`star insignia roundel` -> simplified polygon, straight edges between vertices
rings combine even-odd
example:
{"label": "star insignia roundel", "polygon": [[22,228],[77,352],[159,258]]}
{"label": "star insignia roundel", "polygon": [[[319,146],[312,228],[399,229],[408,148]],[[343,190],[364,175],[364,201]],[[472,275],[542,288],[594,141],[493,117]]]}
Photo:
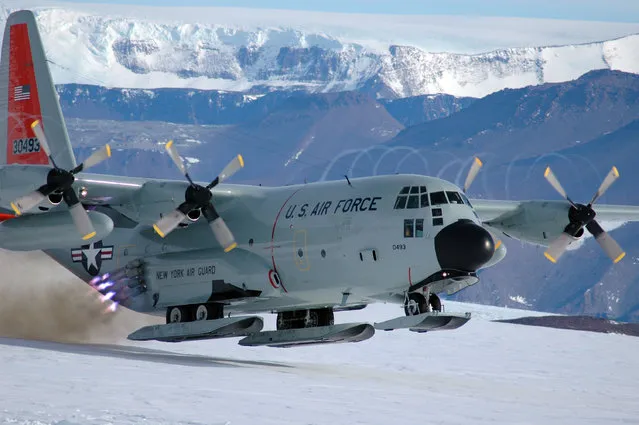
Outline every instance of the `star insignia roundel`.
{"label": "star insignia roundel", "polygon": [[84,268],[91,276],[95,276],[99,274],[103,260],[111,260],[113,257],[113,246],[104,246],[102,241],[98,241],[87,245],[83,245],[79,248],[71,250],[72,261],[75,263],[81,262]]}

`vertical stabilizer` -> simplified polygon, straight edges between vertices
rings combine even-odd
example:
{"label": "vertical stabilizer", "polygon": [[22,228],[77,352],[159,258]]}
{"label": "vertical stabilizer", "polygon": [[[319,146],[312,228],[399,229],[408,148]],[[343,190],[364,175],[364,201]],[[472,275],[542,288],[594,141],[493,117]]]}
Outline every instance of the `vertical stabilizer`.
{"label": "vertical stabilizer", "polygon": [[0,164],[50,164],[47,157],[31,127],[34,121],[41,120],[55,162],[60,168],[71,169],[76,165],[57,95],[53,83],[34,15],[31,11],[24,10],[13,13],[8,17],[4,33],[0,63]]}

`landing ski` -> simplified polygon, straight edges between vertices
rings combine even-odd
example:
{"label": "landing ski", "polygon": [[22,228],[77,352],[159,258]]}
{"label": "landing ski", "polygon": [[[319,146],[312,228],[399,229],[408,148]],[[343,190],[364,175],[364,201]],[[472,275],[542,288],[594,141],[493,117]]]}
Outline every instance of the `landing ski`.
{"label": "landing ski", "polygon": [[328,326],[270,331],[265,331],[253,334],[246,337],[239,341],[239,344],[243,346],[259,346],[280,347],[280,348],[304,345],[313,345],[337,343],[358,342],[371,338],[375,334],[375,329],[371,324],[365,323],[347,323]]}
{"label": "landing ski", "polygon": [[243,316],[239,317],[223,318],[220,319],[186,322],[147,326],[139,329],[129,335],[127,339],[137,341],[144,341],[155,340],[165,342],[178,342],[198,340],[214,339],[245,336],[259,331],[264,327],[263,319],[258,316]]}
{"label": "landing ski", "polygon": [[459,328],[468,322],[471,317],[471,313],[456,314],[435,312],[430,312],[412,316],[405,316],[374,324],[375,329],[387,331],[399,329],[408,329],[415,332],[423,332],[441,330],[450,330]]}

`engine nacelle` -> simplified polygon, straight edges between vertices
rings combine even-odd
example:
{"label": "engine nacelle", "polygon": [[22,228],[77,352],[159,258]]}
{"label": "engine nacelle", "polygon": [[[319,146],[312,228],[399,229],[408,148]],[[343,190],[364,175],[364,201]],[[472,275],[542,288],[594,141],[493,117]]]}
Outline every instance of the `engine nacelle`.
{"label": "engine nacelle", "polygon": [[[83,241],[68,211],[57,211],[31,215],[24,215],[4,221],[0,225],[0,247],[11,251],[26,251],[50,249],[72,248],[88,244],[90,241]],[[115,223],[106,215],[96,211],[89,211],[88,215],[97,234],[92,240],[100,240],[109,235],[113,229]]]}

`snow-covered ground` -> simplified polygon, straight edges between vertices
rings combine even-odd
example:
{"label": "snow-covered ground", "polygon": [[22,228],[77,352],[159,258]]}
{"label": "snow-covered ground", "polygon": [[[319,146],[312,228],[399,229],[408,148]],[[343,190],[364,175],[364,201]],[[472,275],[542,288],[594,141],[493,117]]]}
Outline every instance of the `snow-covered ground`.
{"label": "snow-covered ground", "polygon": [[[529,312],[446,302],[449,311],[476,311],[473,319],[459,330],[418,334],[407,331],[379,332],[371,339],[360,343],[283,349],[239,347],[234,340],[164,344],[160,343],[95,345],[67,344],[0,338],[0,423],[23,424],[380,424],[411,423],[456,424],[593,424],[636,423],[639,416],[639,370],[636,355],[639,349],[639,338],[494,323],[489,319],[525,315]],[[375,305],[361,311],[338,313],[338,321],[378,321],[402,313],[395,306]],[[268,328],[273,326],[272,316],[266,316]]]}

